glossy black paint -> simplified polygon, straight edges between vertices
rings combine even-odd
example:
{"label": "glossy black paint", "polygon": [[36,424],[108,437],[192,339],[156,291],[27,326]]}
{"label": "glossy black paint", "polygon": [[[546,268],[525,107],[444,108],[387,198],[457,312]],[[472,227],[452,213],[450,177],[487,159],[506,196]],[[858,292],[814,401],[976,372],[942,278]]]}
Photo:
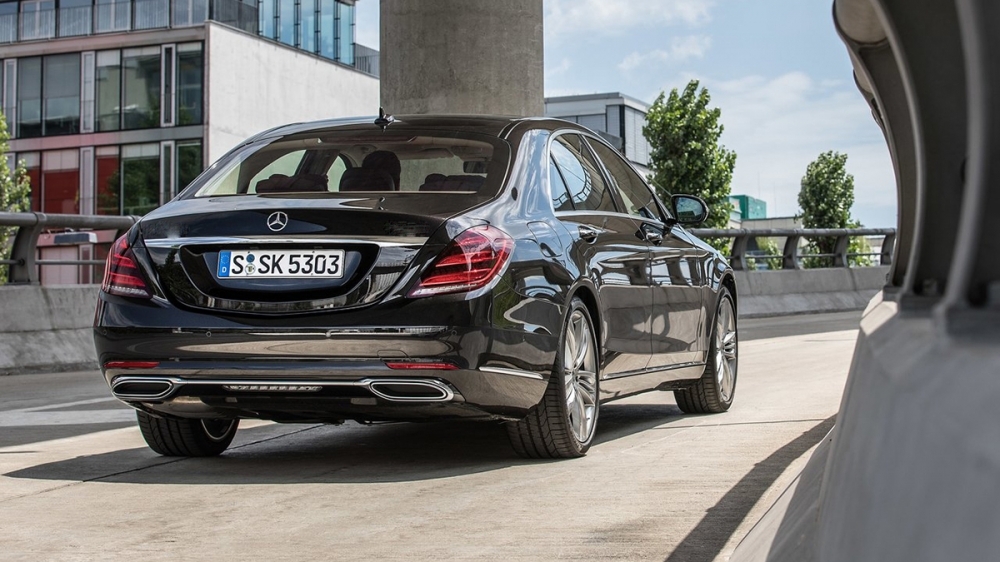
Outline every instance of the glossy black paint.
{"label": "glossy black paint", "polygon": [[[127,235],[155,296],[146,301],[101,294],[95,321],[95,341],[102,367],[109,361],[146,360],[161,362],[149,369],[103,369],[110,385],[120,375],[209,380],[338,381],[384,378],[429,378],[445,382],[456,393],[453,402],[429,404],[388,402],[376,396],[234,394],[215,388],[189,386],[164,400],[129,400],[134,406],[166,415],[257,417],[282,421],[317,421],[459,417],[518,419],[541,399],[551,372],[568,303],[576,295],[586,302],[599,332],[602,398],[606,400],[654,389],[672,389],[689,384],[701,376],[719,289],[724,281],[736,295],[732,272],[722,256],[669,219],[645,220],[620,212],[553,212],[548,183],[548,147],[553,137],[566,131],[583,135],[589,143],[603,142],[581,127],[560,120],[460,117],[399,117],[386,134],[436,130],[495,137],[510,150],[496,194],[451,197],[432,193],[250,195],[206,198],[191,196],[220,166],[213,166],[176,200],[145,216]],[[512,260],[497,283],[476,292],[413,299],[406,296],[425,268],[457,234],[482,223],[499,227],[516,240]],[[231,244],[243,248],[301,247],[346,248],[353,265],[341,281],[222,283],[211,274],[215,254]],[[368,122],[298,124],[264,133],[233,150],[221,163],[262,140],[325,129],[362,131],[375,126]],[[457,370],[401,371],[386,368],[386,360],[450,361]],[[287,213],[290,225],[278,235],[266,229],[266,218],[277,209]]]}

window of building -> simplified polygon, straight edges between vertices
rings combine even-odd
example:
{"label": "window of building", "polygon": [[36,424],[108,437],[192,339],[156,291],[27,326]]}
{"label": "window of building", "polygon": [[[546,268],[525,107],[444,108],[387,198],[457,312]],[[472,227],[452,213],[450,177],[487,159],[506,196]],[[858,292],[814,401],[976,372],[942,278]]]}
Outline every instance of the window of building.
{"label": "window of building", "polygon": [[354,64],[355,11],[355,6],[337,2],[338,15],[337,32],[337,60],[350,65]]}
{"label": "window of building", "polygon": [[76,53],[44,57],[44,75],[43,80],[44,90],[44,122],[43,135],[77,134],[80,128],[80,55]]}
{"label": "window of building", "polygon": [[176,174],[178,189],[182,190],[188,186],[203,170],[203,165],[202,144],[200,140],[184,141],[178,142],[176,146],[177,156],[176,160],[177,164],[177,170]]}
{"label": "window of building", "polygon": [[91,11],[92,0],[60,0],[59,5],[59,13],[58,22],[59,28],[58,33],[60,37],[86,35],[91,32],[92,20],[92,9]]}
{"label": "window of building", "polygon": [[276,0],[261,0],[258,7],[259,11],[259,34],[267,38],[274,39],[277,37],[276,32]]}
{"label": "window of building", "polygon": [[319,0],[320,11],[319,22],[319,54],[324,57],[332,60],[336,58],[337,53],[336,46],[336,33],[337,11],[338,3],[334,0]]}
{"label": "window of building", "polygon": [[31,205],[31,211],[36,212],[41,212],[42,198],[41,163],[41,157],[39,153],[35,152],[29,153],[19,153],[16,155],[18,163],[23,163],[29,178]]}
{"label": "window of building", "polygon": [[3,112],[5,116],[9,132],[13,135],[16,135],[16,115],[15,108],[17,93],[16,88],[17,76],[17,60],[10,59],[3,62]]}
{"label": "window of building", "polygon": [[317,0],[301,0],[300,9],[301,14],[300,37],[300,48],[309,52],[316,52],[317,48],[316,41],[317,9]]}
{"label": "window of building", "polygon": [[121,55],[119,51],[104,51],[96,53],[96,103],[97,107],[96,126],[96,131],[114,131],[120,129],[121,97]]}
{"label": "window of building", "polygon": [[0,43],[11,43],[17,40],[18,2],[4,2],[0,4]]}
{"label": "window of building", "polygon": [[164,28],[169,26],[169,2],[166,0],[136,0],[133,5],[133,29],[138,30]]}
{"label": "window of building", "polygon": [[40,137],[43,133],[41,112],[42,106],[41,92],[42,60],[40,56],[18,59],[17,102],[17,119],[16,136],[20,138]]}
{"label": "window of building", "polygon": [[161,109],[161,126],[173,126],[175,122],[174,109],[176,100],[175,97],[175,45],[163,45],[161,54],[162,76],[161,80],[162,92],[161,98],[163,102]]}
{"label": "window of building", "polygon": [[161,51],[159,47],[145,47],[122,50],[123,94],[124,101],[123,114],[123,129],[137,129],[155,127],[160,125]]}
{"label": "window of building", "polygon": [[55,36],[55,0],[21,0],[21,40],[49,39]]}
{"label": "window of building", "polygon": [[[557,137],[551,144],[550,153],[569,194],[571,203],[576,210],[594,210],[610,212],[616,211],[613,200],[602,175],[583,142],[582,138],[577,135],[568,134]],[[558,196],[553,192],[553,199]]]}
{"label": "window of building", "polygon": [[121,181],[119,150],[118,146],[105,146],[95,148],[95,169],[96,181],[95,186],[96,196],[95,213],[101,215],[117,215],[121,213],[120,200],[120,185]]}
{"label": "window of building", "polygon": [[122,214],[131,215],[144,215],[160,205],[160,144],[140,144],[121,146],[121,186]]}
{"label": "window of building", "polygon": [[132,18],[131,13],[132,4],[131,0],[96,0],[94,29],[98,33],[103,33],[117,31],[126,31],[130,29],[131,21]]}
{"label": "window of building", "polygon": [[177,125],[189,125],[202,123],[203,91],[204,72],[202,46],[200,42],[177,45]]}
{"label": "window of building", "polygon": [[577,118],[577,122],[581,125],[595,131],[607,132],[607,124],[606,117],[603,113],[598,115],[582,115]]}
{"label": "window of building", "polygon": [[208,4],[207,0],[173,0],[173,9],[172,20],[175,27],[198,25],[202,23],[207,19],[208,11]]}
{"label": "window of building", "polygon": [[277,39],[281,42],[291,46],[296,46],[297,42],[296,33],[297,22],[296,13],[296,4],[295,0],[278,0],[279,20],[278,32],[279,32]]}
{"label": "window of building", "polygon": [[79,212],[79,188],[80,184],[79,161],[79,150],[50,151],[42,153],[42,212],[49,213],[75,214]]}

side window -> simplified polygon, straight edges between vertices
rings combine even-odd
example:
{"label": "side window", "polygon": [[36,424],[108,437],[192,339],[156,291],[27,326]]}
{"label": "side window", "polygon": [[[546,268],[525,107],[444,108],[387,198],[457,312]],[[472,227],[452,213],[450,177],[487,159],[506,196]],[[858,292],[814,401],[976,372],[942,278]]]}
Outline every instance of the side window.
{"label": "side window", "polygon": [[590,144],[607,169],[618,189],[626,208],[628,214],[656,221],[665,222],[663,217],[651,191],[632,166],[614,151],[602,143],[594,141]]}
{"label": "side window", "polygon": [[572,202],[561,173],[554,158],[550,158],[549,175],[550,194],[552,201],[553,209],[558,212],[561,211],[570,211],[574,210]]}
{"label": "side window", "polygon": [[[568,134],[559,136],[552,142],[550,151],[553,162],[564,184],[573,208],[577,210],[590,210],[616,212],[614,202],[602,175],[583,142],[581,136]],[[553,189],[553,199],[559,198]],[[568,210],[568,208],[560,209],[553,202],[557,210]]]}

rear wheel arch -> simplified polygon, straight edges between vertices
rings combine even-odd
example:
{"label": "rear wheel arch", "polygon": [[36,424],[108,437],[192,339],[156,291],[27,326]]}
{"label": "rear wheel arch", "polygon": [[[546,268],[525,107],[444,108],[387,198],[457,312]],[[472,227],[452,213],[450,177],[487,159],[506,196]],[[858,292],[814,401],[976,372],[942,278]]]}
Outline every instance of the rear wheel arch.
{"label": "rear wheel arch", "polygon": [[727,288],[732,299],[734,308],[738,315],[738,298],[735,279],[732,272],[727,272],[723,277],[721,281],[721,285]]}
{"label": "rear wheel arch", "polygon": [[597,352],[599,361],[603,359],[603,326],[602,326],[600,309],[595,291],[589,285],[581,284],[576,287],[569,295],[567,301],[567,308],[574,298],[578,298],[582,300],[589,314],[595,332],[595,337],[598,343],[598,347]]}

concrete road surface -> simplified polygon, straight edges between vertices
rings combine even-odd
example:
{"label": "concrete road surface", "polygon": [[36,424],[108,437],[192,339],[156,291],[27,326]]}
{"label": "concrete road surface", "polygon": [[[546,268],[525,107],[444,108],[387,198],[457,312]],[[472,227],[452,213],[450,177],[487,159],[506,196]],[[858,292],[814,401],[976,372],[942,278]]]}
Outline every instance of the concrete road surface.
{"label": "concrete road surface", "polygon": [[832,426],[851,359],[859,313],[745,321],[741,327],[740,367],[735,406],[726,415],[682,416],[669,393],[652,393],[603,406],[595,445],[585,459],[533,463],[515,457],[501,426],[491,423],[451,423],[320,426],[244,422],[231,450],[218,459],[176,459],[157,456],[145,447],[130,410],[110,399],[97,372],[0,377],[0,560],[242,560],[505,560],[661,560],[689,562],[723,560],[789,480],[808,452]]}

